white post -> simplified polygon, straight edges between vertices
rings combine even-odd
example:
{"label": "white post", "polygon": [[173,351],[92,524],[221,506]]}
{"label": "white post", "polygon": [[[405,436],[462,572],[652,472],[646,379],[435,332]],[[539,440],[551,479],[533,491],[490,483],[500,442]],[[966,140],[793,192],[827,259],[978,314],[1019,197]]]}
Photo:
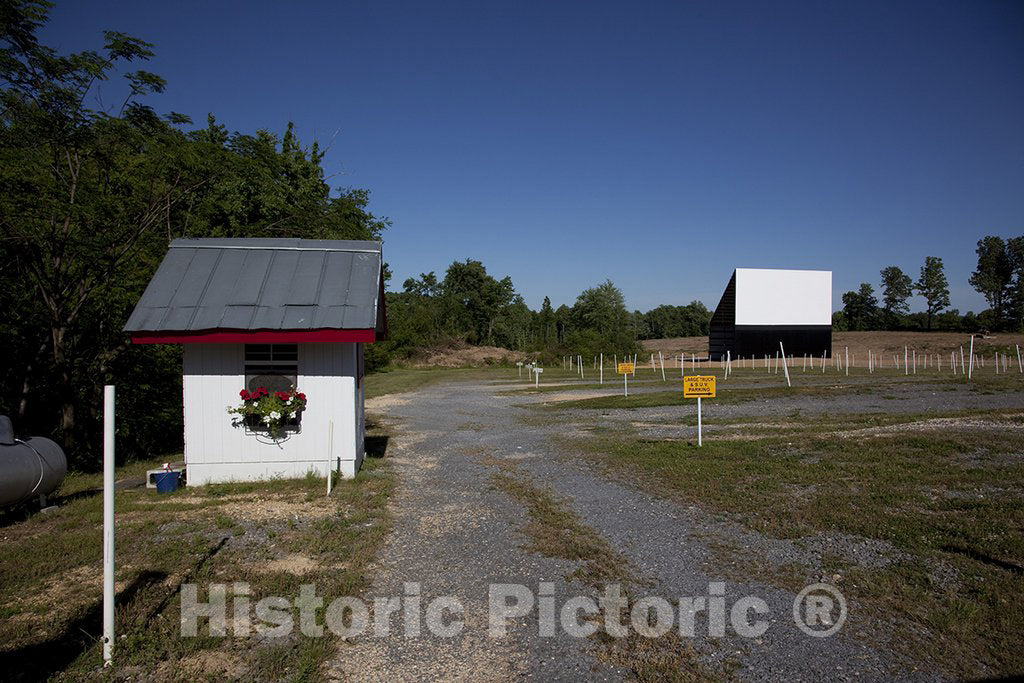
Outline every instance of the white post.
{"label": "white post", "polygon": [[333,453],[333,420],[329,420],[329,425],[327,471],[327,496],[330,496],[332,489],[332,475]]}
{"label": "white post", "polygon": [[845,373],[847,377],[849,374],[849,351],[848,346],[843,348],[845,348]]}
{"label": "white post", "polygon": [[916,347],[913,353],[912,359],[913,367],[913,374],[916,374]]}
{"label": "white post", "polygon": [[600,373],[599,371],[600,377],[599,382],[602,386],[603,384],[603,353],[604,352],[600,353]]}
{"label": "white post", "polygon": [[973,343],[974,335],[971,335],[970,345],[969,362],[968,371],[967,375],[969,380],[971,379],[974,361],[973,347]]}
{"label": "white post", "polygon": [[701,398],[699,395],[697,398],[697,407],[698,429],[698,446],[701,447],[702,445],[702,413]]}
{"label": "white post", "polygon": [[1018,360],[1018,364],[1020,372],[1024,374],[1024,364],[1022,364],[1020,349],[1019,343],[1016,347],[1016,351]]}
{"label": "white post", "polygon": [[629,373],[623,373],[624,383],[624,397],[628,397],[628,381]]}
{"label": "white post", "polygon": [[111,385],[104,385],[104,464],[103,516],[103,654],[104,666],[110,666],[112,662],[112,653],[115,640],[115,628],[114,613],[115,590],[114,575],[115,571],[114,498],[115,470],[115,387]]}
{"label": "white post", "polygon": [[821,366],[822,374],[826,373],[825,372],[825,361],[827,350],[822,352],[823,353],[821,361]]}
{"label": "white post", "polygon": [[665,367],[663,355],[659,349],[659,360],[661,368],[661,372],[663,380],[663,382],[667,381],[665,373]]}
{"label": "white post", "polygon": [[[787,383],[787,386],[792,387],[791,383],[790,378],[788,371],[788,364],[784,363],[783,368],[784,366],[785,375]],[[785,355],[783,345],[780,339],[780,351],[785,359]]]}
{"label": "white post", "polygon": [[633,354],[633,377],[635,377],[636,368],[637,362],[637,354]]}
{"label": "white post", "polygon": [[805,351],[803,359],[803,365],[802,372],[806,372],[807,366],[807,354]]}

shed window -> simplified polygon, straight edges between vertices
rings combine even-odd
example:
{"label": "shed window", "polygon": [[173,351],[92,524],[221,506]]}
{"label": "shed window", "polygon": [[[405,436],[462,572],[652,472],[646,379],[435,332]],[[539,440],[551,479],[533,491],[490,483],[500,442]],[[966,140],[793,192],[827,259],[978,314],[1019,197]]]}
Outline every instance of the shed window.
{"label": "shed window", "polygon": [[262,386],[271,391],[284,391],[297,385],[298,369],[298,355],[297,344],[245,344],[245,386],[250,392]]}

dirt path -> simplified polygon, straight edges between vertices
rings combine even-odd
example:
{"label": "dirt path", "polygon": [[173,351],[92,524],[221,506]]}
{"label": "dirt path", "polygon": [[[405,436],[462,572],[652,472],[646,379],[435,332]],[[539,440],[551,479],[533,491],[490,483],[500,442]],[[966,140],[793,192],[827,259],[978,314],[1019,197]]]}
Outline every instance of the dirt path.
{"label": "dirt path", "polygon": [[[842,633],[829,638],[812,638],[797,629],[792,616],[795,593],[772,586],[744,581],[744,562],[813,565],[823,552],[851,553],[865,562],[891,562],[896,550],[861,539],[815,539],[798,545],[764,537],[729,521],[640,492],[592,471],[583,460],[554,446],[557,426],[527,427],[520,418],[529,402],[545,400],[543,396],[501,396],[501,387],[479,383],[438,385],[374,407],[398,428],[387,451],[400,483],[393,504],[396,526],[380,557],[371,596],[399,597],[409,582],[418,582],[423,605],[436,596],[455,596],[464,608],[465,628],[457,638],[442,638],[426,633],[412,639],[402,635],[396,615],[391,636],[364,635],[343,644],[332,666],[333,678],[361,680],[506,680],[519,678],[619,680],[632,678],[630,670],[610,664],[597,638],[575,638],[558,629],[553,637],[539,636],[537,610],[516,620],[505,637],[490,637],[487,632],[488,588],[491,584],[524,584],[536,596],[541,582],[553,582],[556,606],[573,596],[598,596],[594,586],[568,579],[579,564],[526,551],[529,541],[522,528],[528,519],[522,503],[492,486],[497,470],[548,486],[584,522],[627,559],[644,594],[663,597],[673,604],[680,597],[708,596],[713,582],[724,582],[726,609],[744,595],[763,599],[769,608],[767,631],[759,637],[709,637],[707,621],[698,617],[695,637],[685,639],[696,650],[698,663],[689,673],[699,678],[709,672],[751,679],[819,680],[823,678],[885,680],[897,677],[930,680],[940,677],[932,673],[902,674],[913,669],[883,645],[873,648]],[[723,546],[743,549],[726,572],[720,564],[718,553]],[[858,620],[855,606],[851,606],[849,621]]]}

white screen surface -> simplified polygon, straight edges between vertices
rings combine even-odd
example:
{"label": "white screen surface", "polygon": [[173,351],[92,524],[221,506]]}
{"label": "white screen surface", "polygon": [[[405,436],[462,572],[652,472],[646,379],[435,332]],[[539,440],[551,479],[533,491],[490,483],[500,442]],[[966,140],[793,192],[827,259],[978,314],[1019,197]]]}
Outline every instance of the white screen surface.
{"label": "white screen surface", "polygon": [[759,269],[737,268],[736,273],[736,296],[735,325],[831,325],[832,317],[831,287],[832,275],[830,271]]}

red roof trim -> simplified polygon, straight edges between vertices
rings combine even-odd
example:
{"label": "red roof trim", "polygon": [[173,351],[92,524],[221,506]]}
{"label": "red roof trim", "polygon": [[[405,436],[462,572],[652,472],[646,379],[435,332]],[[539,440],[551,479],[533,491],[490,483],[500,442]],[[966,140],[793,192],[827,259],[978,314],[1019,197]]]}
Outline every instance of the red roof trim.
{"label": "red roof trim", "polygon": [[132,332],[132,342],[136,344],[176,344],[199,343],[301,343],[334,342],[356,342],[369,343],[377,340],[376,330],[370,329],[253,330],[234,330],[215,329],[211,330],[163,332]]}

